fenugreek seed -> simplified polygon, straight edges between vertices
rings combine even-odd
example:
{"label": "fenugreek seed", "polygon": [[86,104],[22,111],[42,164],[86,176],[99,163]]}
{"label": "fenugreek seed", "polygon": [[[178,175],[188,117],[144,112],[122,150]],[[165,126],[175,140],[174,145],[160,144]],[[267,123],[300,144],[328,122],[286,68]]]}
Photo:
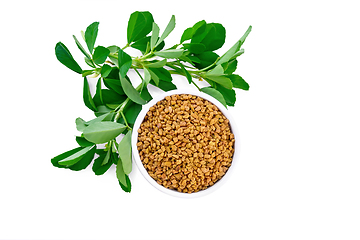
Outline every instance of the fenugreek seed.
{"label": "fenugreek seed", "polygon": [[231,163],[233,153],[234,137],[230,130],[229,122],[213,104],[199,97],[185,94],[169,96],[151,107],[138,131],[139,135],[138,140],[137,147],[139,151],[140,158],[149,174],[153,178],[164,187],[187,193],[196,192],[211,186],[224,175]]}

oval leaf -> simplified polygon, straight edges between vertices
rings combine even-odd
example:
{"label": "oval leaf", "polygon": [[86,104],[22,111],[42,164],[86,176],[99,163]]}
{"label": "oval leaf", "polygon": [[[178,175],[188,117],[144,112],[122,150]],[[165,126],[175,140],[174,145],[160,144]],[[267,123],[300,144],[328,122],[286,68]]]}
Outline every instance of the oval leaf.
{"label": "oval leaf", "polygon": [[230,75],[229,76],[229,77],[231,80],[233,84],[233,87],[236,88],[242,89],[245,90],[249,90],[249,85],[241,76],[234,74]]}
{"label": "oval leaf", "polygon": [[146,67],[151,68],[160,68],[166,65],[167,61],[166,59],[162,59],[164,60],[157,61],[147,64],[146,63]]}
{"label": "oval leaf", "polygon": [[97,48],[96,46],[93,56],[93,60],[97,65],[101,64],[105,62],[107,58],[110,53],[110,50],[102,46],[98,46]]}
{"label": "oval leaf", "polygon": [[208,94],[209,95],[215,98],[216,99],[226,107],[226,102],[223,96],[220,92],[215,89],[211,87],[204,87],[206,88],[201,88],[201,91]]}
{"label": "oval leaf", "polygon": [[216,53],[211,51],[206,51],[208,52],[202,52],[204,53],[194,55],[198,60],[195,64],[196,67],[200,69],[203,68],[207,67],[214,63],[217,59],[219,57]]}
{"label": "oval leaf", "polygon": [[236,93],[234,89],[227,89],[223,87],[222,86],[217,84],[216,88],[223,96],[227,105],[230,106],[234,106],[236,101]]}
{"label": "oval leaf", "polygon": [[125,173],[123,168],[123,164],[122,163],[121,158],[119,158],[117,163],[116,170],[116,174],[120,185],[122,189],[126,192],[130,192],[131,190],[131,184],[128,177]]}
{"label": "oval leaf", "polygon": [[88,167],[92,161],[94,157],[96,149],[96,147],[94,147],[86,153],[78,162],[68,168],[74,171],[79,171],[84,169]]}
{"label": "oval leaf", "polygon": [[132,168],[132,164],[131,145],[131,138],[132,130],[129,130],[123,138],[119,144],[118,148],[118,152],[122,162],[123,169],[125,174],[129,174],[131,172]]}
{"label": "oval leaf", "polygon": [[135,11],[137,12],[135,12],[131,14],[128,22],[127,33],[127,39],[129,44],[135,41],[144,37],[149,33],[151,32],[152,28],[152,24],[154,21],[151,13],[147,11],[143,12]]}
{"label": "oval leaf", "polygon": [[217,23],[208,23],[210,24],[206,24],[206,26],[205,31],[200,34],[196,33],[193,37],[191,43],[202,43],[206,48],[205,52],[206,51],[213,51],[218,49],[222,47],[225,42],[226,33],[225,29],[221,24]]}
{"label": "oval leaf", "polygon": [[133,103],[130,108],[127,109],[124,115],[126,119],[129,124],[134,124],[136,119],[138,115],[142,109],[142,105],[141,105],[134,103]]}
{"label": "oval leaf", "polygon": [[78,117],[75,121],[76,125],[76,129],[81,132],[85,129],[87,125],[86,124],[86,123],[82,118]]}
{"label": "oval leaf", "polygon": [[121,49],[119,49],[118,56],[118,60],[119,72],[120,78],[125,78],[126,75],[132,64],[132,60],[130,56]]}
{"label": "oval leaf", "polygon": [[111,161],[108,161],[107,164],[103,165],[102,163],[103,163],[107,154],[107,152],[101,149],[102,150],[100,150],[96,152],[99,156],[94,160],[94,163],[92,169],[96,176],[97,175],[101,175],[103,174],[111,167],[112,163]]}
{"label": "oval leaf", "polygon": [[175,17],[173,14],[166,28],[162,34],[160,38],[156,44],[155,47],[159,45],[162,41],[163,42],[166,37],[172,32],[175,27]]}
{"label": "oval leaf", "polygon": [[82,147],[78,147],[78,148],[73,149],[63,153],[51,159],[51,164],[52,162],[53,166],[60,168],[66,168],[66,166],[58,164],[60,163],[58,162],[76,153],[82,149]]}
{"label": "oval leaf", "polygon": [[73,165],[81,160],[82,158],[93,146],[89,146],[87,147],[81,148],[77,151],[71,155],[63,159],[58,162],[59,164],[65,166],[69,166]]}
{"label": "oval leaf", "polygon": [[224,75],[206,75],[205,73],[205,79],[208,79],[217,83],[223,86],[228,89],[232,89],[233,85],[232,86],[232,81],[227,77]]}
{"label": "oval leaf", "polygon": [[141,98],[140,93],[136,91],[136,90],[129,81],[125,78],[122,78],[120,79],[122,87],[126,95],[134,102],[142,105],[146,104],[146,102],[145,100]]}
{"label": "oval leaf", "polygon": [[150,49],[153,49],[154,48],[156,43],[158,39],[160,29],[159,29],[158,25],[154,22],[153,21],[152,34],[150,40]]}
{"label": "oval leaf", "polygon": [[76,136],[76,142],[82,147],[94,146],[94,143],[92,143],[88,141],[84,138],[80,136]]}
{"label": "oval leaf", "polygon": [[160,57],[167,58],[178,58],[183,54],[184,50],[182,49],[171,49],[169,50],[165,50],[157,52],[154,52],[155,55]]}
{"label": "oval leaf", "polygon": [[235,54],[239,52],[240,48],[244,42],[246,38],[249,34],[251,32],[252,26],[249,26],[249,27],[243,36],[229,49],[226,53],[221,56],[219,60],[216,64],[218,65],[224,63],[224,62],[228,62]]}
{"label": "oval leaf", "polygon": [[84,78],[83,95],[83,100],[85,105],[91,110],[95,112],[97,111],[97,107],[96,107],[94,102],[91,96],[91,95],[88,82],[85,76]]}
{"label": "oval leaf", "polygon": [[91,24],[87,27],[87,28],[85,32],[85,41],[89,50],[90,54],[92,54],[95,43],[97,36],[98,32],[98,28],[99,22],[95,22]]}
{"label": "oval leaf", "polygon": [[77,46],[78,46],[79,50],[84,54],[87,59],[91,59],[90,55],[88,54],[81,44],[77,39],[75,35],[73,35],[73,37]]}
{"label": "oval leaf", "polygon": [[125,130],[126,128],[127,127],[122,124],[114,122],[110,122],[106,121],[107,122],[96,122],[90,125],[84,129],[83,134],[84,138],[89,141],[97,144],[104,143],[105,143],[115,138]]}
{"label": "oval leaf", "polygon": [[67,48],[63,43],[59,42],[56,45],[55,50],[55,54],[58,60],[64,65],[70,69],[80,74],[82,74],[82,69],[74,59],[71,54]]}
{"label": "oval leaf", "polygon": [[113,90],[119,94],[122,95],[124,95],[124,92],[119,79],[116,79],[104,78],[104,83],[106,87]]}

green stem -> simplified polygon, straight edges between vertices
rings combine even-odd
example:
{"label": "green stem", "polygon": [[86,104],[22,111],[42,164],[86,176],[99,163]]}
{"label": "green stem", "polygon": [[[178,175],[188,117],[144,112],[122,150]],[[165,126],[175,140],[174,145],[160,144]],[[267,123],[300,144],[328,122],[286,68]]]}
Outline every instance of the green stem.
{"label": "green stem", "polygon": [[122,117],[123,117],[125,124],[130,131],[132,129],[128,124],[124,114],[122,110],[121,112],[120,112]]}
{"label": "green stem", "polygon": [[130,44],[128,43],[121,49],[123,50],[130,46]]}
{"label": "green stem", "polygon": [[[123,102],[113,111],[117,113],[116,114],[114,118],[114,122],[117,122],[121,115],[122,117],[123,116],[123,112],[125,108],[130,101],[130,98],[127,97],[124,102]],[[139,84],[136,88],[137,92],[138,91],[142,88],[143,83]],[[126,122],[126,120],[124,117],[124,121]]]}
{"label": "green stem", "polygon": [[201,90],[198,86],[194,81],[191,81],[200,92]]}
{"label": "green stem", "polygon": [[[173,66],[176,64],[172,64],[176,62],[174,62],[169,63],[171,64],[167,64],[167,66],[172,68],[175,70],[168,70],[170,74],[177,74],[183,76],[187,77],[186,76],[182,69],[179,67]],[[190,74],[192,78],[200,78],[198,74],[199,74],[199,71],[189,71],[188,69],[188,71]],[[191,81],[200,92],[201,90],[197,84],[193,81]]]}
{"label": "green stem", "polygon": [[205,71],[209,69],[215,65],[216,65],[216,64],[220,58],[221,57],[217,58],[215,62],[208,66],[204,68],[199,70],[199,71],[203,72],[201,71]]}
{"label": "green stem", "polygon": [[135,71],[141,79],[142,81],[143,83],[144,81],[144,80],[140,73],[139,72],[136,67],[132,66]]}

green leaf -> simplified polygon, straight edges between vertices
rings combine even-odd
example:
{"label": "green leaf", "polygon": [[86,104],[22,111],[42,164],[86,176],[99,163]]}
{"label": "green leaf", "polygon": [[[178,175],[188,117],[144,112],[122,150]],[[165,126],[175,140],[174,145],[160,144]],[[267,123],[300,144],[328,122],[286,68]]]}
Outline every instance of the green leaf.
{"label": "green leaf", "polygon": [[145,67],[143,68],[144,72],[144,82],[145,82],[144,86],[147,86],[149,83],[151,79],[151,75],[150,72],[147,67]]}
{"label": "green leaf", "polygon": [[148,102],[148,101],[152,100],[152,97],[148,91],[147,86],[144,86],[140,94],[141,98],[142,98],[146,101]]}
{"label": "green leaf", "polygon": [[56,45],[55,50],[55,54],[58,60],[64,65],[70,69],[80,74],[82,74],[82,69],[74,59],[71,54],[67,48],[63,43],[59,42]]}
{"label": "green leaf", "polygon": [[226,53],[222,55],[216,64],[218,65],[224,63],[224,62],[228,62],[233,56],[237,54],[240,49],[246,38],[249,34],[251,32],[252,26],[249,26],[249,27],[243,36],[229,49]]}
{"label": "green leaf", "polygon": [[109,49],[110,53],[114,53],[119,52],[117,51],[121,48],[115,45],[110,45],[112,46],[106,47]]}
{"label": "green leaf", "polygon": [[[131,43],[131,47],[139,50],[144,54],[146,52],[148,44],[150,48],[150,42],[151,36],[149,36],[138,40],[132,44]],[[165,44],[163,40],[156,48],[155,46],[155,51],[159,51],[164,48]]]}
{"label": "green leaf", "polygon": [[175,27],[175,17],[173,14],[166,28],[162,34],[160,38],[157,42],[155,46],[155,47],[159,45],[162,41],[163,42],[166,37],[172,32]]}
{"label": "green leaf", "polygon": [[229,61],[234,60],[232,59],[236,59],[236,58],[244,53],[244,49],[241,49],[233,55],[230,59]]}
{"label": "green leaf", "polygon": [[106,121],[108,122],[96,122],[90,125],[84,129],[83,134],[84,138],[89,141],[97,144],[104,143],[105,143],[115,138],[125,130],[126,128],[127,127],[122,124],[114,122],[110,122]]}
{"label": "green leaf", "polygon": [[86,153],[78,162],[73,165],[72,165],[68,168],[74,171],[79,171],[84,169],[88,167],[92,161],[94,157],[96,149],[96,147],[94,147]]}
{"label": "green leaf", "polygon": [[178,58],[183,54],[184,50],[182,49],[170,49],[168,50],[164,50],[156,52],[154,52],[155,55],[160,57],[167,58]]}
{"label": "green leaf", "polygon": [[169,71],[164,68],[148,68],[161,80],[170,82],[172,81],[172,77]]}
{"label": "green leaf", "polygon": [[207,79],[208,79],[217,83],[223,86],[228,89],[232,89],[233,85],[232,86],[232,81],[229,79],[231,78],[229,78],[224,75],[205,75],[204,78]]}
{"label": "green leaf", "polygon": [[79,145],[79,146],[83,147],[94,146],[94,143],[87,141],[84,137],[78,136],[76,136],[76,141]]}
{"label": "green leaf", "polygon": [[168,60],[164,59],[162,60],[153,62],[146,64],[146,67],[151,68],[160,68],[166,65],[167,61]]}
{"label": "green leaf", "polygon": [[146,101],[143,99],[142,99],[140,95],[132,85],[126,78],[122,78],[120,79],[122,87],[125,93],[132,101],[142,105],[146,104]]}
{"label": "green leaf", "polygon": [[104,64],[101,69],[101,76],[104,78],[106,78],[110,73],[112,69],[110,65]]}
{"label": "green leaf", "polygon": [[[120,95],[116,92],[112,90],[108,89],[102,89],[103,101],[105,105],[109,107],[114,109],[124,101],[125,101],[127,97],[124,95]],[[113,106],[115,107],[112,107]]]}
{"label": "green leaf", "polygon": [[186,77],[190,85],[192,82],[192,78],[189,72],[188,72],[180,61],[178,61],[178,62],[181,67],[181,68],[185,74]]}
{"label": "green leaf", "polygon": [[97,68],[96,67],[92,60],[87,58],[86,56],[84,59],[84,60],[87,65],[93,68]]}
{"label": "green leaf", "polygon": [[225,42],[226,33],[225,29],[221,24],[217,23],[208,23],[210,24],[206,24],[206,26],[205,31],[201,32],[197,31],[192,38],[191,43],[200,43],[204,44],[206,48],[205,51],[213,51],[218,49],[222,47]]}
{"label": "green leaf", "polygon": [[235,89],[229,89],[225,88],[222,86],[218,84],[217,84],[216,88],[223,96],[227,105],[230,106],[234,106],[236,101],[236,94],[234,90]]}
{"label": "green leaf", "polygon": [[129,174],[131,172],[132,168],[132,164],[131,145],[131,138],[132,130],[129,130],[125,135],[119,144],[118,149],[119,157],[121,158],[124,172],[125,174]]}
{"label": "green leaf", "polygon": [[198,32],[198,34],[202,33],[205,30],[206,26],[206,22],[207,21],[203,20],[198,22],[197,23],[193,25],[195,26],[186,29],[182,35],[180,43],[182,43],[187,40],[191,39],[196,32]]}
{"label": "green leaf", "polygon": [[122,189],[126,192],[130,192],[131,190],[131,184],[127,176],[124,171],[123,167],[123,163],[122,162],[121,157],[119,157],[118,162],[116,168],[116,175],[120,185]]}
{"label": "green leaf", "polygon": [[123,95],[125,94],[122,87],[119,79],[114,79],[104,78],[104,83],[106,87],[113,90],[118,93],[118,94]]}
{"label": "green leaf", "polygon": [[158,87],[159,82],[159,78],[152,70],[148,69],[149,74],[150,72],[151,78],[155,83]]}
{"label": "green leaf", "polygon": [[205,52],[202,52],[204,53],[193,55],[196,57],[200,60],[200,63],[195,62],[195,66],[199,69],[201,69],[209,66],[215,62],[219,56],[216,53],[209,51]]}
{"label": "green leaf", "polygon": [[[85,122],[86,127],[87,126],[92,124],[96,122],[107,121],[111,121],[112,118],[114,114],[114,112],[107,112],[87,122]],[[103,107],[105,106],[99,106],[99,110]]]}
{"label": "green leaf", "polygon": [[85,41],[89,50],[90,54],[92,54],[94,47],[98,32],[98,28],[99,22],[95,22],[91,24],[87,27],[87,28],[85,32]]}
{"label": "green leaf", "polygon": [[83,94],[83,100],[85,105],[91,110],[95,112],[97,111],[97,108],[91,96],[91,95],[88,82],[86,78],[87,77],[84,77],[84,81]]}
{"label": "green leaf", "polygon": [[185,47],[183,48],[188,50],[192,53],[197,54],[203,53],[206,49],[206,46],[204,44],[200,43],[186,43],[182,45]]}
{"label": "green leaf", "polygon": [[101,164],[101,166],[106,165],[109,161],[110,160],[112,151],[111,148],[107,151],[107,154],[106,154],[104,159],[103,160]]}
{"label": "green leaf", "polygon": [[[166,92],[167,91],[173,90],[177,89],[176,84],[175,86],[172,82],[164,81],[160,80],[159,83],[159,85],[157,87]],[[156,85],[152,80],[150,83],[155,86],[156,86]]]}
{"label": "green leaf", "polygon": [[120,81],[119,68],[117,67],[112,67],[111,71],[108,75],[107,78],[112,79],[116,79]]}
{"label": "green leaf", "polygon": [[137,11],[131,14],[128,22],[127,33],[127,38],[128,44],[129,44],[144,37],[149,33],[151,32],[152,28],[152,24],[154,21],[151,13],[146,11],[142,12]]}
{"label": "green leaf", "polygon": [[158,26],[155,22],[153,22],[152,31],[152,33],[150,41],[150,49],[154,49],[154,48],[159,36],[159,32],[160,30]]}
{"label": "green leaf", "polygon": [[96,46],[93,56],[93,61],[97,64],[99,65],[104,63],[106,60],[109,54],[110,54],[110,50],[102,46],[98,46],[97,48]]}
{"label": "green leaf", "polygon": [[118,56],[118,60],[119,70],[120,78],[125,78],[126,75],[132,64],[132,60],[130,56],[121,49],[119,49]]}
{"label": "green leaf", "polygon": [[100,155],[94,160],[94,163],[92,169],[96,176],[97,175],[101,175],[105,173],[111,166],[113,163],[110,161],[106,162],[108,163],[104,165],[102,164],[106,156],[107,152],[102,149],[98,149],[100,150],[96,153]]}
{"label": "green leaf", "polygon": [[224,70],[222,66],[223,65],[217,65],[217,66],[205,74],[205,75],[209,76],[210,75],[222,75],[224,74]]}
{"label": "green leaf", "polygon": [[[222,65],[224,69],[224,73],[227,74],[231,74],[236,70],[238,61],[235,58],[235,60],[228,62],[223,63]],[[224,67],[225,66],[227,67]]]}
{"label": "green leaf", "polygon": [[89,147],[82,147],[77,151],[71,155],[59,161],[58,162],[59,165],[68,166],[74,165],[75,163],[79,162],[84,155],[93,147],[91,146],[87,146]]}
{"label": "green leaf", "polygon": [[183,33],[181,37],[180,44],[181,44],[185,41],[191,39],[191,38],[193,35],[193,28],[189,27],[191,28],[187,28]]}
{"label": "green leaf", "polygon": [[82,147],[78,147],[78,148],[73,149],[63,153],[51,159],[51,164],[52,162],[53,166],[60,168],[67,168],[67,166],[62,165],[61,166],[58,162],[62,160],[67,158],[68,157],[73,155],[82,149],[83,149]]}
{"label": "green leaf", "polygon": [[78,40],[74,34],[73,37],[77,46],[78,46],[79,50],[84,54],[87,59],[91,60],[91,57],[86,51]]}
{"label": "green leaf", "polygon": [[94,72],[94,70],[83,70],[82,73],[82,77],[89,76],[87,75],[92,75]]}
{"label": "green leaf", "polygon": [[101,78],[99,78],[96,86],[96,92],[93,98],[93,99],[95,106],[99,106],[104,104],[103,102],[102,89]]}
{"label": "green leaf", "polygon": [[83,131],[87,126],[86,122],[81,118],[79,116],[75,121],[76,125],[76,129],[80,132],[84,132]]}
{"label": "green leaf", "polygon": [[129,124],[134,124],[136,119],[142,108],[142,105],[141,105],[134,103],[126,110],[125,115],[124,113],[126,119]]}
{"label": "green leaf", "polygon": [[122,184],[119,180],[119,183],[123,191],[124,190],[125,192],[129,192],[130,193],[131,191],[131,187],[132,187],[130,179],[128,175],[125,175],[126,181],[126,185]]}
{"label": "green leaf", "polygon": [[231,80],[233,84],[233,87],[236,88],[242,89],[245,90],[249,90],[249,85],[241,76],[234,74],[230,75],[229,76],[229,77]]}
{"label": "green leaf", "polygon": [[209,95],[215,98],[216,99],[226,107],[226,102],[223,96],[220,92],[215,89],[211,87],[204,87],[206,88],[201,88],[201,91],[208,94]]}
{"label": "green leaf", "polygon": [[94,113],[95,115],[95,116],[99,117],[105,114],[107,114],[111,112],[113,110],[108,107],[104,105],[101,105],[97,107],[98,109],[98,111]]}

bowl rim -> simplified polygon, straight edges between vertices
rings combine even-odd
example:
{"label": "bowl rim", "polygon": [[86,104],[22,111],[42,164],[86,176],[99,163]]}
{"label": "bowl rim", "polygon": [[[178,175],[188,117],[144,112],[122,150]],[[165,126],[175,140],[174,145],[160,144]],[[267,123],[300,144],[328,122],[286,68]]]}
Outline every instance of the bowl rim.
{"label": "bowl rim", "polygon": [[[164,92],[156,96],[150,101],[146,104],[142,106],[142,109],[138,115],[134,124],[131,139],[131,143],[133,159],[136,164],[138,169],[148,182],[157,189],[162,192],[175,197],[188,198],[192,198],[199,197],[210,194],[216,190],[223,185],[225,181],[229,178],[229,175],[233,172],[234,166],[238,162],[240,146],[239,136],[235,121],[229,112],[229,110],[225,108],[226,107],[213,97],[209,95],[202,92],[188,89],[177,89]],[[169,189],[157,183],[148,173],[141,161],[137,148],[138,130],[145,117],[146,113],[148,112],[150,107],[154,106],[157,102],[163,100],[167,96],[176,95],[180,94],[188,94],[197,96],[209,101],[219,108],[219,109],[223,114],[229,121],[230,127],[235,139],[234,152],[231,165],[228,169],[224,176],[211,186],[203,190],[197,192],[191,193],[185,193],[179,192],[175,190]]]}

